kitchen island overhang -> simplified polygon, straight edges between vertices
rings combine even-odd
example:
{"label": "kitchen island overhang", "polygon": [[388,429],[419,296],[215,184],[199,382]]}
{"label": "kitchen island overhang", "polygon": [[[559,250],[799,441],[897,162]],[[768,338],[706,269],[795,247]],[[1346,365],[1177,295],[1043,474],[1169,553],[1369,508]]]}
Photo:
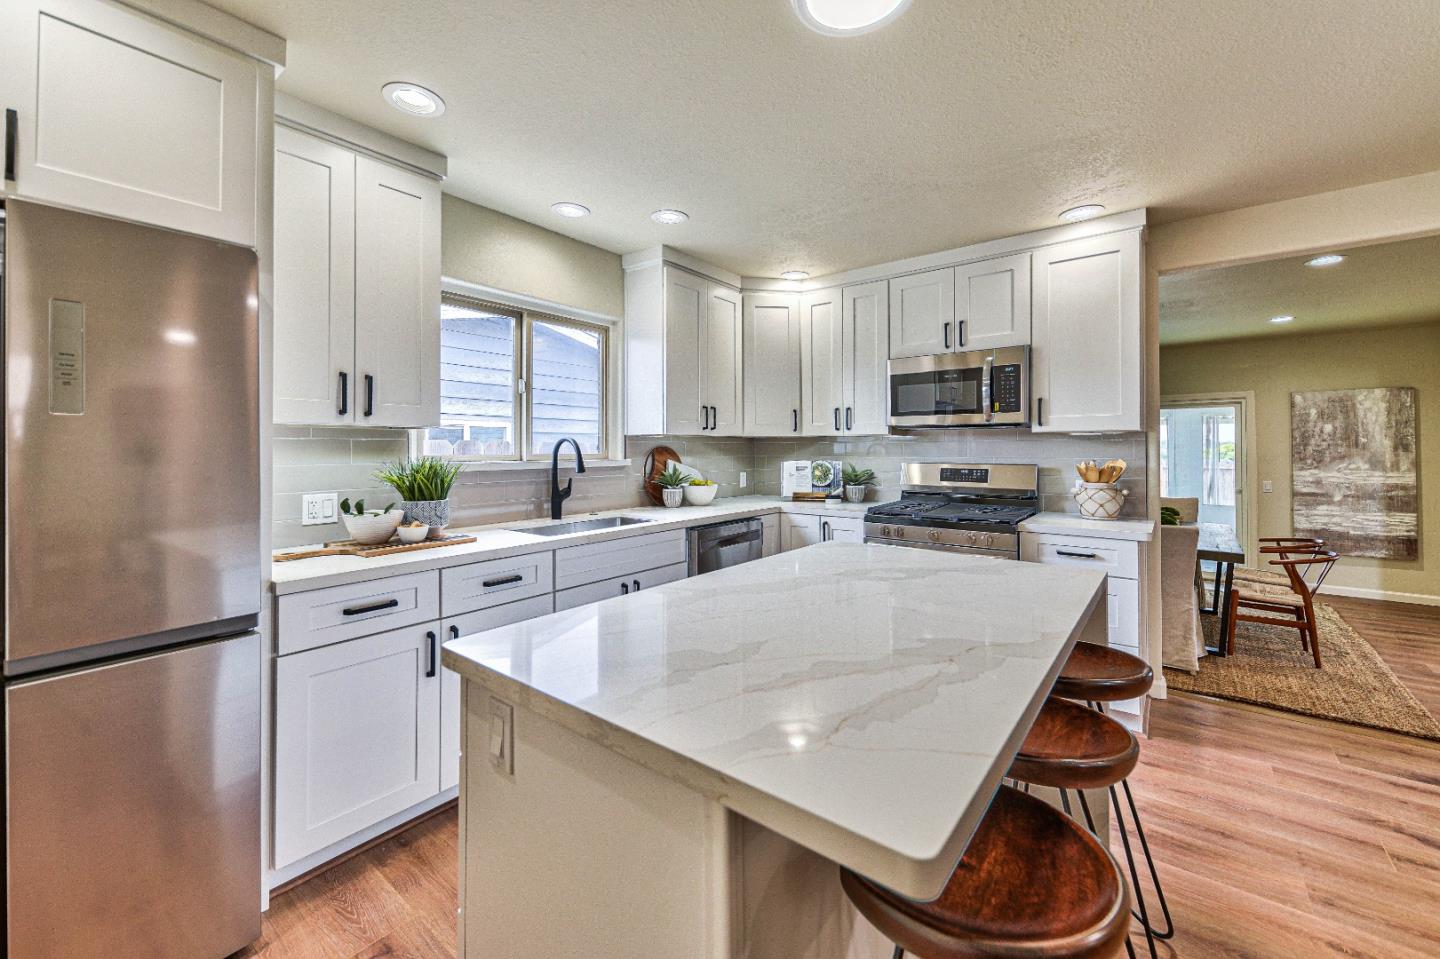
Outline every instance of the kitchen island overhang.
{"label": "kitchen island overhang", "polygon": [[[885,546],[827,543],[446,643],[443,662],[465,678],[463,808],[467,927],[477,911],[515,918],[514,904],[492,887],[502,872],[522,869],[521,849],[585,851],[593,835],[562,835],[583,816],[544,811],[547,795],[572,790],[577,801],[604,779],[597,802],[630,788],[625,777],[648,782],[649,792],[620,807],[631,812],[651,793],[671,792],[672,808],[690,807],[684,833],[696,842],[695,855],[682,855],[675,874],[708,876],[702,887],[730,884],[722,900],[739,896],[733,884],[747,843],[725,810],[831,862],[845,865],[913,898],[933,897],[944,886],[1075,641],[1106,642],[1105,577],[1098,572]],[[747,923],[710,902],[694,920],[726,943],[693,953],[698,956],[730,956]],[[662,815],[615,827],[643,845],[645,828],[670,831]],[[487,820],[506,822],[506,838],[486,840]],[[471,903],[470,886],[482,876],[488,901]],[[533,810],[533,818],[502,807],[516,802]],[[528,844],[514,834],[516,828],[536,832]],[[598,889],[597,909],[616,892]]]}

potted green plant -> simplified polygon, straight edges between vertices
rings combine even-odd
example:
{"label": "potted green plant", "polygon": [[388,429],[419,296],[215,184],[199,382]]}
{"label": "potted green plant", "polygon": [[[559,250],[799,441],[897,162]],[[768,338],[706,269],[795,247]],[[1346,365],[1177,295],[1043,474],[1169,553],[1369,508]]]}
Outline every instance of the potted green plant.
{"label": "potted green plant", "polygon": [[461,470],[461,465],[436,457],[413,458],[407,458],[385,465],[374,474],[377,479],[393,488],[401,496],[405,522],[418,522],[429,526],[429,539],[439,539],[450,520],[449,496],[453,485]]}
{"label": "potted green plant", "polygon": [[846,502],[855,503],[863,502],[870,487],[877,485],[877,479],[873,470],[856,468],[853,464],[846,463],[842,468],[843,497]]}
{"label": "potted green plant", "polygon": [[361,545],[378,545],[388,542],[395,533],[404,515],[402,511],[393,509],[395,503],[390,503],[382,510],[367,509],[363,499],[353,502],[348,497],[339,502],[340,509],[349,537]]}
{"label": "potted green plant", "polygon": [[677,466],[673,464],[656,478],[655,483],[662,489],[662,500],[665,507],[673,508],[681,506],[684,500],[685,492],[685,487],[688,481],[685,474],[681,472]]}

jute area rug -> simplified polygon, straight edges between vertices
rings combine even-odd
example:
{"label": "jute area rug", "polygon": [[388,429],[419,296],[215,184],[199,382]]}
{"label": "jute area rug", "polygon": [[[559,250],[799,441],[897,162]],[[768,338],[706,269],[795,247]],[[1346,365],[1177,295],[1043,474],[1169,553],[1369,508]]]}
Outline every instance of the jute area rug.
{"label": "jute area rug", "polygon": [[[1244,622],[1237,629],[1235,655],[1202,657],[1198,674],[1167,668],[1164,675],[1169,688],[1247,703],[1440,741],[1440,722],[1426,710],[1375,651],[1331,606],[1316,604],[1323,668],[1317,670],[1309,653],[1302,651],[1297,630]],[[1219,624],[1216,616],[1201,616],[1208,646],[1216,646]]]}

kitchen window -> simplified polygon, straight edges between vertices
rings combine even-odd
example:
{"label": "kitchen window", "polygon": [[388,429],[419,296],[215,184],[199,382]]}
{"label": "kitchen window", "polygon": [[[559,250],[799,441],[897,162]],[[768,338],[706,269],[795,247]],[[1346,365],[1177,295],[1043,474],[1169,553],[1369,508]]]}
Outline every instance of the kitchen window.
{"label": "kitchen window", "polygon": [[608,330],[602,326],[492,304],[452,294],[443,295],[441,310],[441,426],[420,431],[422,453],[463,460],[523,460],[547,458],[559,437],[572,436],[586,454],[602,454],[607,450],[606,381]]}

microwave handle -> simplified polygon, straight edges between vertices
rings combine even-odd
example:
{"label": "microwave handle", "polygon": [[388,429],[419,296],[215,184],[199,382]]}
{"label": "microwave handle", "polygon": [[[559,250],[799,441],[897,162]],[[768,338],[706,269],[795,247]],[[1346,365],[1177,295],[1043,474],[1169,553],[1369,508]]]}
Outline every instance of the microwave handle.
{"label": "microwave handle", "polygon": [[982,394],[982,404],[984,412],[984,418],[987,423],[993,421],[993,384],[994,358],[993,354],[987,354],[984,359],[981,382]]}

